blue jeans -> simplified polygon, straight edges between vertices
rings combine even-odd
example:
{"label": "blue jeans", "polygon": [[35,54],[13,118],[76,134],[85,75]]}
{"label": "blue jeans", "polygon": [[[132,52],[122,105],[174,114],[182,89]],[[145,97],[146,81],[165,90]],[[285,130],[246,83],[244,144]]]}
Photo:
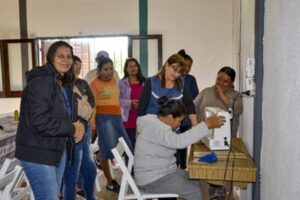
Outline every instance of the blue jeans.
{"label": "blue jeans", "polygon": [[76,189],[77,183],[79,176],[79,172],[80,170],[83,150],[83,141],[79,142],[81,143],[74,144],[73,149],[73,160],[71,161],[67,161],[66,165],[65,166],[65,170],[63,180],[63,199],[66,200],[75,200],[76,198]]}
{"label": "blue jeans", "polygon": [[58,166],[54,166],[42,164],[35,163],[27,161],[21,160],[21,163],[23,167],[25,173],[28,179],[34,195],[35,200],[57,200],[58,198],[58,194],[61,184],[66,162],[66,151],[64,151],[60,162]]}
{"label": "blue jeans", "polygon": [[95,164],[93,160],[92,154],[89,147],[91,142],[91,129],[90,125],[88,125],[86,134],[85,135],[83,141],[83,149],[82,161],[80,169],[80,174],[78,182],[78,187],[80,188],[84,187],[84,189],[85,195],[87,200],[95,200],[94,192],[95,186],[96,173],[96,168]]}
{"label": "blue jeans", "polygon": [[120,137],[123,137],[131,151],[133,152],[133,149],[129,138],[125,129],[123,125],[122,117],[119,115],[113,115],[97,114],[96,117],[96,124],[98,140],[99,150],[100,148],[100,156],[102,160],[107,160],[115,158],[110,150],[117,146],[119,136]]}

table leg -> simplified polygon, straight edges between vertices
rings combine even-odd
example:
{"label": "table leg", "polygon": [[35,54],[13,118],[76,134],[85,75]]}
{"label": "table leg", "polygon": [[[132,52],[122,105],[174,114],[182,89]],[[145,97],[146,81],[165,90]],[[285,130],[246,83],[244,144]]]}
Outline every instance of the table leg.
{"label": "table leg", "polygon": [[209,194],[209,187],[206,180],[200,180],[200,188],[202,195],[203,200],[208,200],[210,199]]}
{"label": "table leg", "polygon": [[233,189],[233,184],[232,186],[233,183],[229,181],[226,181],[225,184],[226,195],[225,199],[232,200],[234,200],[233,193],[234,192]]}

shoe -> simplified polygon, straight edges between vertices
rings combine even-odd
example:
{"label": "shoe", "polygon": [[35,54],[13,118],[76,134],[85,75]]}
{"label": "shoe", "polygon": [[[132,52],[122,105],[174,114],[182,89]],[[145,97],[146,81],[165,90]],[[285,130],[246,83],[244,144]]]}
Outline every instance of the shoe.
{"label": "shoe", "polygon": [[112,182],[106,185],[106,189],[113,192],[119,193],[120,187],[120,185],[114,180],[112,180]]}
{"label": "shoe", "polygon": [[79,189],[81,190],[78,190],[76,194],[81,197],[85,198],[85,194],[83,189]]}

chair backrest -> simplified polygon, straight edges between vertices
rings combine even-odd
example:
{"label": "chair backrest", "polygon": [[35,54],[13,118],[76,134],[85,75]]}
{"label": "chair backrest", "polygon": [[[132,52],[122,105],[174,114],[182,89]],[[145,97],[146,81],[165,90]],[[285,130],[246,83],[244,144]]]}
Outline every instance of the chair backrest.
{"label": "chair backrest", "polygon": [[122,147],[123,149],[124,147],[124,153],[125,151],[126,155],[128,158],[127,168],[130,174],[132,171],[132,170],[134,162],[134,158],[133,154],[125,141],[123,137],[121,137],[118,139],[120,144]]}
{"label": "chair backrest", "polygon": [[16,159],[5,159],[5,160],[1,168],[0,173],[0,177],[4,176],[6,174],[11,171],[16,167],[14,166],[20,165],[20,161]]}
{"label": "chair backrest", "polygon": [[19,200],[23,198],[24,196],[28,195],[31,190],[30,189],[29,183],[26,177],[22,167],[19,165],[19,161],[15,159],[9,160],[11,159],[6,159],[1,169],[0,178],[0,199],[11,200]]}
{"label": "chair backrest", "polygon": [[[112,149],[112,152],[115,158],[118,163],[121,170],[123,174],[119,193],[118,200],[131,199],[139,199],[137,200],[151,199],[170,198],[176,198],[179,196],[176,194],[165,193],[163,194],[147,194],[140,192],[132,176],[131,175],[134,162],[134,157],[130,149],[125,141],[123,137],[119,137],[119,142],[116,147]],[[122,157],[124,154],[128,157],[127,166],[126,165]],[[128,194],[128,189],[129,185],[132,190],[133,194]]]}
{"label": "chair backrest", "polygon": [[98,138],[98,136],[94,141],[94,142],[90,144],[90,149],[92,154],[97,153],[95,152],[99,151]]}
{"label": "chair backrest", "polygon": [[[120,139],[119,137],[119,142],[116,147],[111,150],[123,174],[122,179],[119,195],[118,199],[120,200],[124,199],[127,194],[129,185],[133,192],[136,199],[143,199],[142,195],[137,186],[131,174],[132,169],[133,165],[133,161],[134,157],[126,143],[124,139],[121,137]],[[128,158],[128,162],[127,167],[122,157],[125,153],[126,154]]]}
{"label": "chair backrest", "polygon": [[5,174],[2,176],[0,176],[0,189],[1,191],[4,190],[5,187],[10,183],[11,183],[16,176],[17,171],[15,170],[11,170],[11,171],[6,174]]}

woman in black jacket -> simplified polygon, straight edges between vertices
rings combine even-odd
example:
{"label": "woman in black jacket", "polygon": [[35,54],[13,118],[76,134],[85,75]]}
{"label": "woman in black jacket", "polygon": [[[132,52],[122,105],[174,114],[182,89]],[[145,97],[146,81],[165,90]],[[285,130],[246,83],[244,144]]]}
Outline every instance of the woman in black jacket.
{"label": "woman in black jacket", "polygon": [[49,48],[47,55],[47,64],[41,67],[36,67],[26,74],[27,84],[23,92],[20,109],[20,119],[17,132],[16,141],[16,150],[15,155],[21,162],[34,194],[36,200],[56,200],[57,198],[66,161],[66,154],[67,144],[73,144],[66,140],[78,142],[82,139],[84,132],[84,126],[81,122],[77,121],[77,106],[74,105],[72,87],[72,76],[67,76],[68,73],[72,74],[71,68],[73,63],[73,49],[67,42],[59,41],[52,44]]}

